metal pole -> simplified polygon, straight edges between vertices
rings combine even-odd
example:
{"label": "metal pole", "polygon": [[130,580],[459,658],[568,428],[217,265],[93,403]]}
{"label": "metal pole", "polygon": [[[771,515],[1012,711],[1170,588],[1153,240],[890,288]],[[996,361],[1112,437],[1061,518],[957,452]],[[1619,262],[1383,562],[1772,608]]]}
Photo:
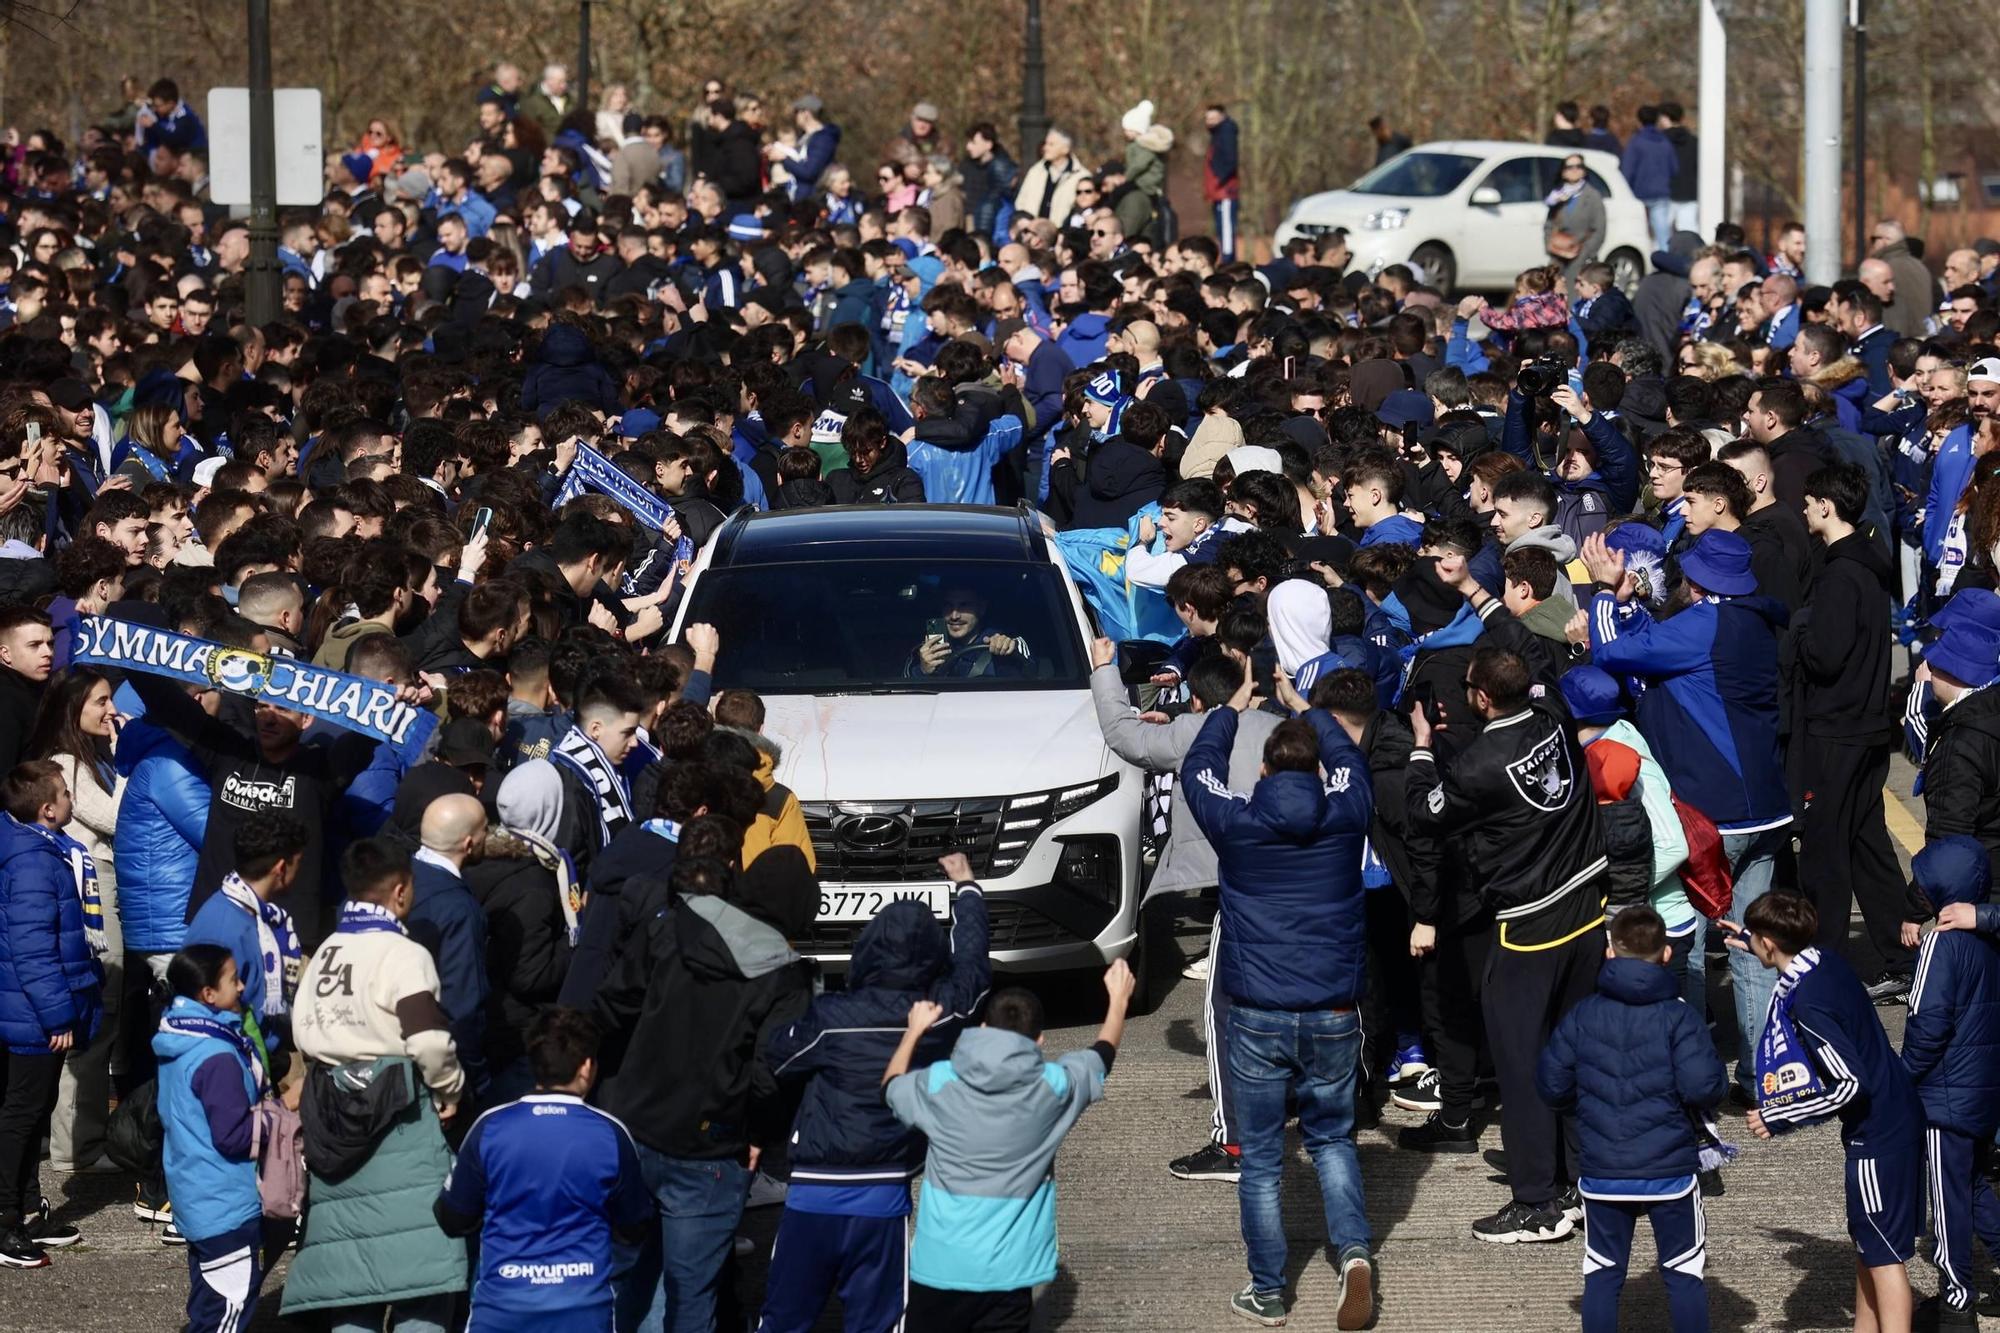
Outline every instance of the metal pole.
{"label": "metal pole", "polygon": [[1018,123],[1020,138],[1017,148],[1022,161],[1029,161],[1040,152],[1042,140],[1051,123],[1046,109],[1045,71],[1040,0],[1026,0],[1022,102]]}
{"label": "metal pole", "polygon": [[1727,34],[1715,0],[1702,0],[1699,18],[1699,61],[1698,226],[1703,237],[1713,237],[1717,225],[1726,218],[1725,179],[1727,111]]}
{"label": "metal pole", "polygon": [[1839,279],[1841,270],[1840,228],[1842,173],[1841,140],[1843,57],[1841,0],[1806,0],[1804,43],[1804,221],[1807,233],[1806,276],[1811,285],[1830,285]]}
{"label": "metal pole", "polygon": [[249,222],[250,254],[245,271],[245,305],[248,322],[260,326],[279,318],[281,274],[277,253],[278,243],[274,114],[271,80],[270,0],[247,0],[249,52],[250,176],[251,213]]}
{"label": "metal pole", "polygon": [[579,35],[580,45],[572,106],[582,109],[589,109],[591,65],[591,16],[592,0],[580,0],[580,26]]}
{"label": "metal pole", "polygon": [[1857,258],[1868,253],[1867,238],[1869,233],[1867,187],[1867,51],[1866,0],[1852,0],[1850,20],[1854,35],[1853,158],[1854,183],[1853,244]]}

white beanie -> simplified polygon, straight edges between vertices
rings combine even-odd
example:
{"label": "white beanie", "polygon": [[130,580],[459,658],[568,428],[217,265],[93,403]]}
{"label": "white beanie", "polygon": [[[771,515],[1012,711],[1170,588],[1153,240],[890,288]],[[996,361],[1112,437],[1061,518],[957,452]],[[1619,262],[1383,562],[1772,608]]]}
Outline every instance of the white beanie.
{"label": "white beanie", "polygon": [[1154,105],[1150,99],[1144,99],[1124,114],[1121,120],[1121,129],[1135,135],[1142,134],[1152,125]]}

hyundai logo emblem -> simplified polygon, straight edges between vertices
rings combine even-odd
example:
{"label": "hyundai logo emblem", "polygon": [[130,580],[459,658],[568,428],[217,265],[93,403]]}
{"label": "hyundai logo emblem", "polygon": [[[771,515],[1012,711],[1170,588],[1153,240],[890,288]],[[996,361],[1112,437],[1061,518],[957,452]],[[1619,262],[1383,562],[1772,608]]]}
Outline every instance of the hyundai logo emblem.
{"label": "hyundai logo emblem", "polygon": [[907,826],[904,818],[888,815],[871,814],[850,816],[839,822],[835,830],[836,836],[842,844],[859,850],[882,850],[901,845],[907,836]]}

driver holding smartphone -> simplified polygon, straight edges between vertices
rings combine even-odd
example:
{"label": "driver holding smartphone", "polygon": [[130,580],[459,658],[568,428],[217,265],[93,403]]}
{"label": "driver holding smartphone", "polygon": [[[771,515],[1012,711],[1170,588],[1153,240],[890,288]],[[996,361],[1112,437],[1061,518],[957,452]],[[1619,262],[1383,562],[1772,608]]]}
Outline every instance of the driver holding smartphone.
{"label": "driver holding smartphone", "polygon": [[986,600],[965,587],[946,591],[942,616],[927,623],[925,639],[914,650],[905,671],[906,677],[935,676],[962,678],[997,675],[1017,675],[1025,672],[1029,649],[1023,638],[985,631]]}

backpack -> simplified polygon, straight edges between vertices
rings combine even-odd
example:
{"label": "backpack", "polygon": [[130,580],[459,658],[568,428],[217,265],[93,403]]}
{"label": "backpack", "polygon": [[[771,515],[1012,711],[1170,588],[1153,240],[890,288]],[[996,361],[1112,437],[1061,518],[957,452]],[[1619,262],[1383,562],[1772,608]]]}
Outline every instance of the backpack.
{"label": "backpack", "polygon": [[252,1156],[257,1166],[258,1187],[264,1217],[276,1219],[297,1219],[301,1214],[305,1191],[305,1168],[303,1158],[303,1130],[301,1116],[277,1099],[268,1096],[257,1103],[252,1112]]}
{"label": "backpack", "polygon": [[162,1168],[164,1132],[157,1108],[157,1080],[148,1080],[121,1098],[106,1124],[105,1152],[122,1170],[145,1179],[157,1178]]}
{"label": "backpack", "polygon": [[1672,803],[1682,825],[1689,851],[1679,873],[1690,902],[1704,917],[1714,920],[1727,914],[1732,903],[1733,873],[1723,846],[1722,836],[1713,822],[1704,814],[1675,796]]}

